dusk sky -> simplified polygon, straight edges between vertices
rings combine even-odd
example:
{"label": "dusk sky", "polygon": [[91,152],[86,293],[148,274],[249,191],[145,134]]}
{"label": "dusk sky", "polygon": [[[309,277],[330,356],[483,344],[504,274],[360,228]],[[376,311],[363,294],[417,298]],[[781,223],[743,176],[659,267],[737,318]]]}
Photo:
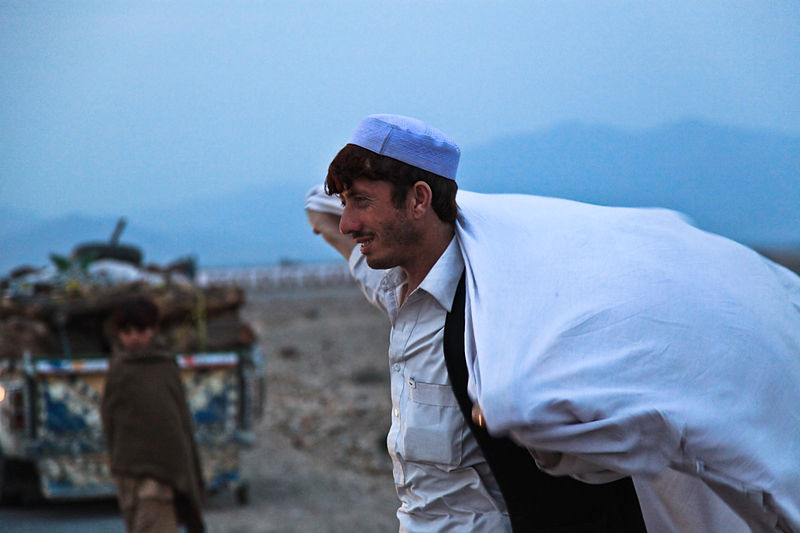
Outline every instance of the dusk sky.
{"label": "dusk sky", "polygon": [[598,123],[635,131],[690,118],[800,136],[800,1],[724,1],[436,1],[106,2],[41,2],[1,0],[0,5],[0,204],[47,216],[78,212],[106,214],[230,192],[252,185],[313,184],[321,180],[329,162],[363,116],[372,113],[398,113],[418,117],[449,133],[465,149],[509,134],[542,130],[565,122]]}

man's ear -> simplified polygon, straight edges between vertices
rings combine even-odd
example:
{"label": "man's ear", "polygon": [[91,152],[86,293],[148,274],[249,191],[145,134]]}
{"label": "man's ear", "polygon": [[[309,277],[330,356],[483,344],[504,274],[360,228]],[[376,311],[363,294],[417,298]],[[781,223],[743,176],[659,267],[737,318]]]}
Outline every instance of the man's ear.
{"label": "man's ear", "polygon": [[422,218],[431,207],[432,197],[432,191],[429,185],[422,181],[417,181],[409,192],[409,200],[412,216],[418,218]]}

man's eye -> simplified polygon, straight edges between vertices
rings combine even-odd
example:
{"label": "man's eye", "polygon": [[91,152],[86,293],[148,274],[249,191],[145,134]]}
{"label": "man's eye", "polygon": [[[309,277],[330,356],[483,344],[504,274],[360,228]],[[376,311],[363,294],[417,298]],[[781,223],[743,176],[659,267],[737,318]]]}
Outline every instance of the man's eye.
{"label": "man's eye", "polygon": [[359,196],[355,196],[350,198],[349,197],[349,202],[354,206],[358,207],[362,207],[366,205],[367,204],[367,200],[363,197]]}

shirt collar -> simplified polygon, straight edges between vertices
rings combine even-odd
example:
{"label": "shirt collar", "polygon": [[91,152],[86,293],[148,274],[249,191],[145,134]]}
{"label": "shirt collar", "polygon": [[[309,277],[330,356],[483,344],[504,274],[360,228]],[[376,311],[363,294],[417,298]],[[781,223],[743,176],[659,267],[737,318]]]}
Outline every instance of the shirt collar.
{"label": "shirt collar", "polygon": [[450,312],[457,287],[464,268],[464,263],[457,240],[454,236],[447,248],[434,265],[420,284],[417,290],[423,290],[430,294],[443,308]]}

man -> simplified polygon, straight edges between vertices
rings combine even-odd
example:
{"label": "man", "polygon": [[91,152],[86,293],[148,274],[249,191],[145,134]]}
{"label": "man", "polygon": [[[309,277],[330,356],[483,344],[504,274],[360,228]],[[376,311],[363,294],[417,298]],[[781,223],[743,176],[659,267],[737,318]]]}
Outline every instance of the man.
{"label": "man", "polygon": [[[387,440],[400,507],[397,512],[401,531],[457,531],[488,532],[513,531],[642,531],[641,515],[629,479],[610,486],[590,486],[567,478],[555,479],[531,467],[530,493],[517,503],[518,490],[509,490],[509,470],[499,471],[498,460],[488,464],[481,448],[497,457],[506,452],[489,452],[491,438],[470,425],[452,388],[444,353],[445,323],[465,266],[454,232],[457,212],[455,176],[460,152],[457,146],[442,133],[414,119],[392,115],[374,115],[366,118],[330,165],[326,184],[329,192],[337,194],[344,207],[327,199],[318,187],[307,196],[306,210],[312,227],[349,260],[352,273],[368,299],[387,313],[392,324],[389,349],[392,407],[392,423]],[[523,462],[533,462],[525,451],[518,454]],[[512,444],[504,442],[504,450],[514,453]],[[513,508],[509,519],[505,504]]]}
{"label": "man", "polygon": [[[481,195],[459,192],[455,236],[465,267],[465,348],[469,399],[479,406],[475,417],[494,435],[508,435],[531,450],[543,470],[596,482],[632,475],[650,531],[800,531],[800,278],[741,245],[694,228],[679,215],[664,210],[612,208],[523,195]],[[327,180],[329,191],[341,194],[346,202],[340,229],[356,236],[366,257],[382,250],[376,230],[348,211],[348,185],[339,186],[335,171]],[[409,146],[420,146],[422,164],[436,149],[436,139],[422,133],[410,142],[391,127],[377,142],[362,143],[375,152],[400,147],[399,159]],[[394,221],[406,225],[411,211]],[[364,210],[376,209],[376,204],[365,202]]]}
{"label": "man", "polygon": [[180,523],[184,523],[187,533],[202,533],[204,529],[200,508],[204,492],[202,475],[193,434],[192,422],[177,364],[173,356],[156,348],[153,342],[157,329],[159,313],[156,305],[149,299],[136,297],[124,302],[114,311],[113,324],[117,340],[107,376],[101,407],[102,420],[108,443],[111,471],[117,486],[118,498],[128,533],[157,533],[176,532]]}

